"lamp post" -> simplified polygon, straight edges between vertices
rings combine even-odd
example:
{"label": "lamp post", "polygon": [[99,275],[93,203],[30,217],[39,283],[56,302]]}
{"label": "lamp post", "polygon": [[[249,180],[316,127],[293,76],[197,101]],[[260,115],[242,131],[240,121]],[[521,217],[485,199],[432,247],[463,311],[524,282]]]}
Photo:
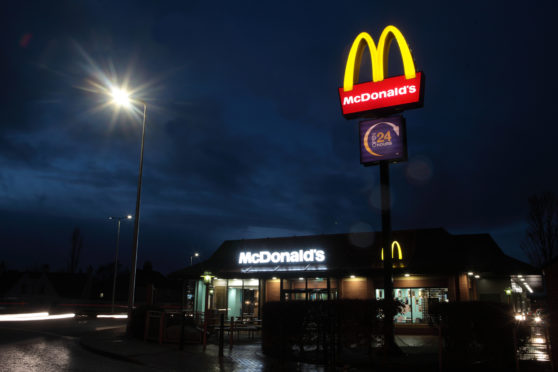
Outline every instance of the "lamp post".
{"label": "lamp post", "polygon": [[111,313],[114,313],[115,301],[116,282],[117,278],[117,268],[119,248],[119,244],[120,226],[122,220],[127,220],[132,219],[132,215],[128,215],[124,217],[113,217],[111,216],[107,219],[112,220],[116,219],[117,221],[117,235],[115,255],[114,266],[114,274],[113,279],[112,296],[111,309]]}
{"label": "lamp post", "polygon": [[208,313],[209,305],[208,307],[209,295],[209,288],[211,284],[214,277],[210,272],[206,272],[202,275],[205,285],[205,292],[204,315],[204,322],[203,345],[203,350],[205,351],[207,343],[207,338],[208,318]]}
{"label": "lamp post", "polygon": [[140,156],[137,190],[134,226],[133,246],[132,253],[130,279],[129,284],[128,307],[128,331],[129,333],[134,304],[137,261],[137,257],[139,233],[140,205],[141,195],[142,177],[145,133],[146,113],[146,105],[143,101],[143,119]]}
{"label": "lamp post", "polygon": [[190,265],[193,266],[193,258],[196,257],[196,258],[199,257],[199,253],[197,252],[195,252],[194,255],[190,256]]}
{"label": "lamp post", "polygon": [[137,260],[139,230],[140,210],[141,192],[143,163],[146,115],[147,106],[145,102],[137,100],[131,100],[128,93],[124,90],[120,89],[112,89],[111,94],[114,102],[119,105],[129,107],[134,103],[140,103],[143,107],[143,118],[141,144],[139,167],[135,213],[134,218],[134,229],[132,253],[128,297],[128,323],[127,332],[129,333],[131,330],[130,326],[134,304]]}

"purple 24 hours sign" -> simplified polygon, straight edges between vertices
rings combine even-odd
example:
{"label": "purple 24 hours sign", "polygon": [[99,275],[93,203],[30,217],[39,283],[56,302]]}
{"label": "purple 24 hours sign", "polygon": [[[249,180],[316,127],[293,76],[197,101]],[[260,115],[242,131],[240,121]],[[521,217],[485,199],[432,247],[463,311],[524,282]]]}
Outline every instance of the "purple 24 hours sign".
{"label": "purple 24 hours sign", "polygon": [[405,119],[401,116],[392,117],[363,121],[359,123],[360,140],[360,154],[361,164],[366,165],[371,165],[378,164],[380,161],[399,162],[407,160],[407,153],[405,123]]}

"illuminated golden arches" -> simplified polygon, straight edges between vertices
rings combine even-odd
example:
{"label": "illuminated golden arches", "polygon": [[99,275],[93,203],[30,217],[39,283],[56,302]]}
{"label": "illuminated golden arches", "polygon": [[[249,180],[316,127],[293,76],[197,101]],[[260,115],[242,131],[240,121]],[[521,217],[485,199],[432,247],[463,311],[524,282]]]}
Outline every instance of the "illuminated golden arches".
{"label": "illuminated golden arches", "polygon": [[345,70],[344,83],[343,87],[344,91],[351,91],[355,83],[358,83],[360,66],[365,47],[368,46],[370,56],[373,82],[382,81],[387,73],[388,62],[390,45],[394,38],[398,43],[402,59],[406,79],[416,78],[416,72],[413,60],[407,43],[401,32],[394,26],[390,25],[385,28],[381,34],[377,49],[371,36],[365,32],[361,32],[355,39],[350,49]]}
{"label": "illuminated golden arches", "polygon": [[[392,245],[391,246],[391,254],[393,259],[394,257],[394,248],[397,247],[398,251],[398,259],[401,260],[403,259],[402,250],[400,245],[398,241],[393,241]],[[384,258],[384,250],[382,247],[381,252],[381,259],[383,262]]]}

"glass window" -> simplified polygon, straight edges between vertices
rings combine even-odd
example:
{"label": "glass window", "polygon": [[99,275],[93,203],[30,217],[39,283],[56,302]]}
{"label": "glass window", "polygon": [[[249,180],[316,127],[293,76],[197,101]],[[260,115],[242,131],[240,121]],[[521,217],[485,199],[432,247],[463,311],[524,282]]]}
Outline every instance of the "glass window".
{"label": "glass window", "polygon": [[[394,288],[394,298],[403,304],[403,308],[401,312],[395,315],[394,319],[396,323],[426,323],[430,322],[429,308],[436,303],[448,301],[448,288]],[[384,299],[384,289],[376,289],[376,299]]]}
{"label": "glass window", "polygon": [[205,294],[206,286],[203,282],[203,281],[199,280],[197,283],[196,296],[195,311],[198,312],[204,312],[205,308]]}
{"label": "glass window", "polygon": [[242,318],[251,317],[257,317],[259,313],[259,279],[230,279],[228,282],[229,289],[228,290],[228,317]]}
{"label": "glass window", "polygon": [[[282,295],[285,300],[307,300],[311,301],[328,300],[328,291],[327,278],[298,278],[294,279],[283,279],[283,288]],[[337,280],[333,279],[330,279],[329,299],[333,300],[337,298]]]}

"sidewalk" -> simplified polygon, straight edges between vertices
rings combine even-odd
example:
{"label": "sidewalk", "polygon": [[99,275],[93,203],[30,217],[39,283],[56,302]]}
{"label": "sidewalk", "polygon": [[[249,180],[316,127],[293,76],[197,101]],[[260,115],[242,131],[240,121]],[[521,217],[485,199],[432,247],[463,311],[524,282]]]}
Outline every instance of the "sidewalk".
{"label": "sidewalk", "polygon": [[[186,344],[181,352],[176,344],[160,344],[127,338],[125,334],[125,326],[113,329],[94,332],[83,336],[80,341],[81,345],[88,350],[104,355],[160,370],[171,371],[314,371],[327,371],[327,366],[280,360],[263,355],[260,343],[234,345],[232,350],[225,344],[224,358],[218,358],[218,345],[208,344],[205,352],[200,344]],[[407,370],[411,367],[417,370],[436,370],[437,346],[437,339],[431,336],[408,336],[396,335],[396,341],[407,356],[392,361],[389,371]],[[348,366],[336,370],[351,371],[369,370],[369,368],[357,368]],[[419,369],[425,366],[429,369]]]}

